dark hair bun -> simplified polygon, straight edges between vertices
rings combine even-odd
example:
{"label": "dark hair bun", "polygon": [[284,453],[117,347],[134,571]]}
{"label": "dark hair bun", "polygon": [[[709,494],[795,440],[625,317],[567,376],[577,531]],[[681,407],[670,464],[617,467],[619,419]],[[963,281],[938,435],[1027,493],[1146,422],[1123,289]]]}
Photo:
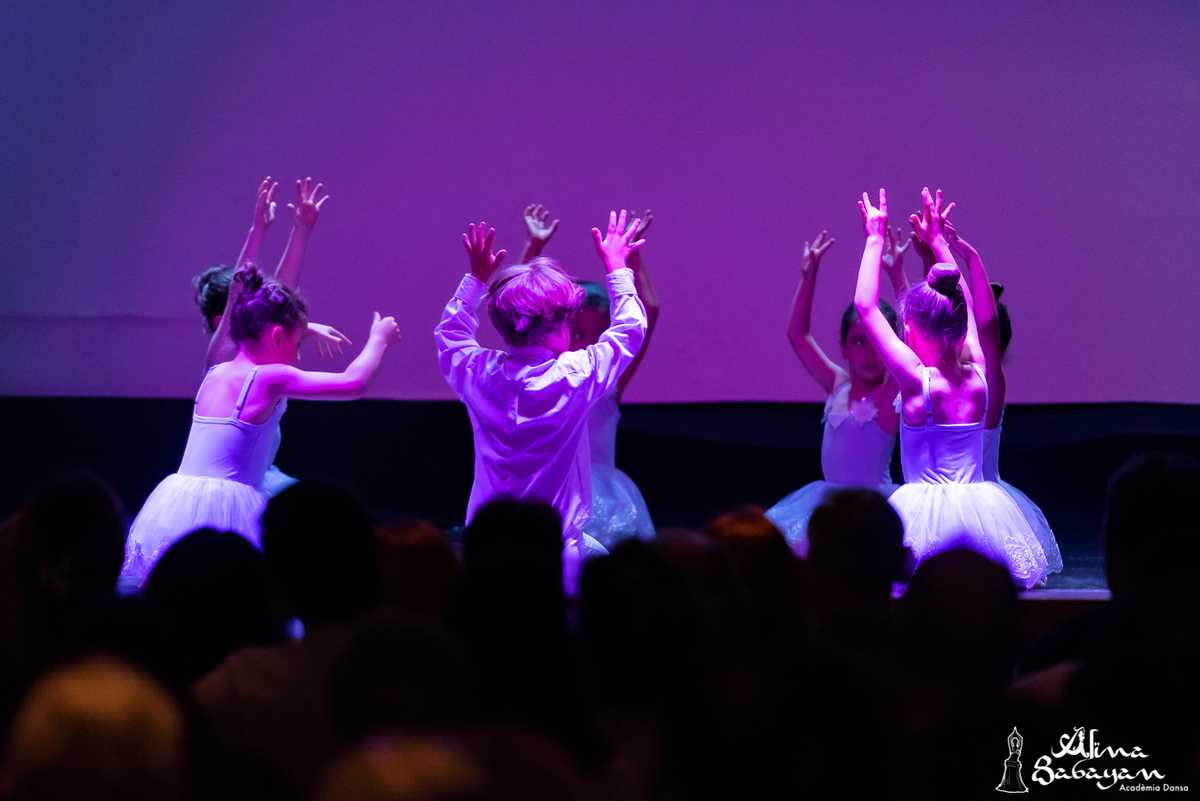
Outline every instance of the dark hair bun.
{"label": "dark hair bun", "polygon": [[931,267],[927,279],[928,284],[938,293],[947,297],[953,298],[959,290],[960,271],[956,265],[945,263],[937,263]]}
{"label": "dark hair bun", "polygon": [[995,300],[999,301],[1003,294],[1005,288],[1003,284],[998,282],[991,282],[990,284]]}
{"label": "dark hair bun", "polygon": [[252,292],[262,288],[265,279],[254,263],[247,263],[235,272],[234,279],[243,285],[243,291],[248,292]]}

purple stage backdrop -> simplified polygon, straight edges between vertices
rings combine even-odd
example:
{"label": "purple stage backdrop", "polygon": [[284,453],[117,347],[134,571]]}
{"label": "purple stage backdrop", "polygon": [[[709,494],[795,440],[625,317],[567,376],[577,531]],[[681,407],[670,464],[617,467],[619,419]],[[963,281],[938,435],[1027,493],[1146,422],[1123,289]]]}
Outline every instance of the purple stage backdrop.
{"label": "purple stage backdrop", "polygon": [[644,252],[664,305],[660,327],[629,401],[816,400],[819,396],[783,336],[803,241],[826,226],[837,239],[821,271],[815,331],[832,350],[862,248],[858,193],[887,186],[896,223],[915,206],[922,183],[942,187],[959,205],[954,218],[1004,284],[1016,328],[1008,375],[1014,402],[1200,401],[1196,313],[1200,3],[1187,2],[889,3],[330,3],[30,3],[9,5],[1,32],[4,179],[0,207],[8,287],[0,295],[0,393],[190,396],[198,383],[206,343],[188,282],[204,266],[233,261],[250,220],[254,189],[266,173],[281,179],[281,214],[262,253],[272,265],[286,240],[295,177],[318,176],[332,195],[313,237],[302,284],[316,320],[333,323],[361,345],[374,309],[396,315],[405,337],[389,354],[372,396],[411,399],[450,398],[436,367],[431,329],[466,265],[459,237],[468,220],[487,219],[515,258],[523,244],[522,205],[542,201],[563,221],[549,251],[574,272],[601,272],[587,232],[615,206],[651,206],[658,217]]}

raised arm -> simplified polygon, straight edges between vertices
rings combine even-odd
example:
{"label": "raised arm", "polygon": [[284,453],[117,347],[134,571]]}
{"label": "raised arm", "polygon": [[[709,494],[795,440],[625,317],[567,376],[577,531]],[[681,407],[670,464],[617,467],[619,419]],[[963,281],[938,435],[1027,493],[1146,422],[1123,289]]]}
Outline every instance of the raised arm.
{"label": "raised arm", "polygon": [[[656,291],[644,261],[642,249],[631,250],[627,258],[627,266],[633,271],[636,292],[646,312],[647,326],[643,341],[632,363],[621,375],[618,381],[617,396],[619,402],[623,396],[624,392],[644,359],[657,324],[660,309]],[[633,217],[641,220],[640,227],[633,235],[634,240],[642,240],[654,219],[652,210],[646,209],[643,215],[632,211]]]}
{"label": "raised arm", "polygon": [[256,194],[254,212],[251,226],[234,266],[235,271],[247,263],[256,263],[266,231],[275,220],[277,204],[275,200],[278,184],[269,176],[261,182]]}
{"label": "raised arm", "polygon": [[521,259],[521,263],[527,263],[538,256],[555,233],[560,221],[555,218],[551,223],[549,211],[540,204],[531,204],[524,209],[524,220],[528,233],[528,238]]}
{"label": "raised arm", "polygon": [[882,258],[882,269],[887,274],[892,285],[895,297],[899,299],[909,287],[909,281],[903,269],[903,257],[912,244],[910,238],[902,235],[899,228],[888,228],[885,237],[885,243]]}
{"label": "raised arm", "polygon": [[507,254],[505,250],[492,252],[495,230],[482,221],[478,225],[471,223],[462,238],[469,262],[469,273],[464,276],[454,294],[444,309],[442,316],[434,331],[435,342],[438,352],[439,366],[446,381],[455,392],[461,395],[473,363],[486,353],[475,338],[479,322],[476,310],[485,293],[488,281]]}
{"label": "raised arm", "polygon": [[257,264],[257,257],[267,229],[275,219],[276,209],[275,196],[278,186],[269,176],[261,182],[256,194],[252,223],[241,251],[235,263],[233,280],[231,280],[225,304],[225,310],[216,329],[210,338],[205,359],[205,371],[213,366],[230,360],[236,356],[238,348],[230,336],[230,313],[241,293],[242,285],[236,278],[237,272],[244,267]]}
{"label": "raised arm", "polygon": [[591,382],[587,392],[591,398],[599,397],[616,388],[621,375],[630,367],[644,342],[647,323],[645,310],[637,295],[633,272],[627,266],[629,256],[645,243],[636,236],[642,228],[640,219],[634,219],[627,224],[627,211],[623,210],[618,214],[611,211],[606,234],[602,235],[598,227],[591,230],[597,253],[605,267],[610,298],[610,325],[597,342],[581,351],[566,352],[561,358],[586,360]]}
{"label": "raised arm", "polygon": [[399,331],[393,317],[382,317],[375,311],[367,343],[357,357],[340,373],[308,371],[301,370],[290,365],[268,365],[264,379],[272,396],[317,400],[350,400],[362,397],[376,376],[387,348],[399,339]]}
{"label": "raised arm", "polygon": [[322,206],[329,199],[329,195],[319,196],[323,185],[319,182],[314,186],[310,176],[303,181],[297,181],[297,202],[287,204],[293,213],[293,227],[274,276],[277,281],[293,289],[298,287],[302,263],[309,238],[318,221]]}
{"label": "raised arm", "polygon": [[[956,204],[952,203],[942,207],[942,193],[939,188],[933,196],[926,186],[922,191],[922,213],[909,216],[915,235],[927,246],[937,262],[958,266],[945,235],[945,223]],[[971,289],[964,277],[960,277],[959,284],[964,294],[968,315],[968,324],[963,346],[963,355],[965,360],[975,363],[984,364],[984,357],[980,345],[974,313]]]}
{"label": "raised arm", "polygon": [[977,249],[959,235],[955,227],[946,220],[944,224],[948,241],[952,249],[965,261],[967,281],[970,291],[969,297],[978,334],[978,342],[981,349],[990,398],[988,428],[994,428],[999,422],[1002,416],[1006,391],[1006,382],[1003,370],[1003,356],[1000,339],[997,303],[984,263]]}
{"label": "raised arm", "polygon": [[806,370],[827,395],[832,393],[834,388],[845,380],[845,371],[825,354],[811,333],[811,314],[820,260],[835,240],[829,237],[827,230],[822,230],[812,243],[805,241],[801,263],[801,279],[794,296],[787,331],[788,339]]}
{"label": "raised arm", "polygon": [[879,291],[881,264],[887,226],[887,205],[886,190],[880,189],[878,208],[873,207],[867,194],[863,193],[859,206],[863,219],[866,238],[855,295],[855,307],[871,341],[904,396],[908,397],[921,392],[921,363],[917,356],[900,338],[879,309]]}

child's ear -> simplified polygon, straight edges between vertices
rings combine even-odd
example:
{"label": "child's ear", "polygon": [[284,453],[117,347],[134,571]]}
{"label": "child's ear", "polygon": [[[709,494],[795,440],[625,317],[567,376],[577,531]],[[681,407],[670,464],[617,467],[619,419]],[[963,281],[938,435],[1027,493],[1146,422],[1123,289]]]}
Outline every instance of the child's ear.
{"label": "child's ear", "polygon": [[217,314],[210,319],[210,324],[214,333],[219,327],[223,318],[223,314]]}
{"label": "child's ear", "polygon": [[272,327],[271,332],[272,343],[277,347],[281,345],[286,336],[286,332],[282,326],[277,325]]}

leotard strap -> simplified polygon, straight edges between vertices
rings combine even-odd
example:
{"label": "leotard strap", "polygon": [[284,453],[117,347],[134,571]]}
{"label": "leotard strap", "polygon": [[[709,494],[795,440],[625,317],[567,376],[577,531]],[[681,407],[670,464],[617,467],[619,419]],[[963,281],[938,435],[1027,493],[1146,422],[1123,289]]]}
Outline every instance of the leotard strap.
{"label": "leotard strap", "polygon": [[985,426],[988,418],[989,398],[990,393],[985,374],[978,364],[979,363],[972,362],[972,366],[983,383],[985,390],[985,401],[982,421]]}
{"label": "leotard strap", "polygon": [[249,372],[246,377],[237,400],[233,417],[235,419],[240,419],[241,412],[250,387],[256,375],[258,366],[254,366]]}
{"label": "leotard strap", "polygon": [[922,385],[923,399],[926,412],[926,425],[932,424],[932,408],[930,394],[930,367],[922,367]]}

